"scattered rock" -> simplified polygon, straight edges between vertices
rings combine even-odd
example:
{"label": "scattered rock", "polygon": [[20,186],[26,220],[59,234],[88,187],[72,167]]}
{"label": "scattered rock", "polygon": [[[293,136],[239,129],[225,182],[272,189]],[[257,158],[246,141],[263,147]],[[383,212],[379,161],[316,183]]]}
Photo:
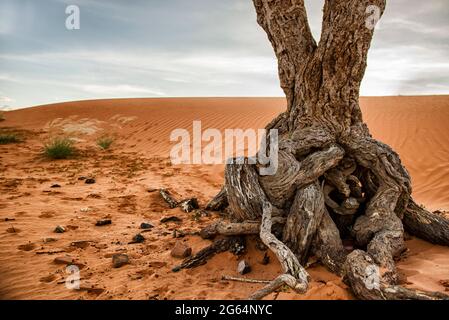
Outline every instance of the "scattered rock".
{"label": "scattered rock", "polygon": [[176,258],[185,258],[190,256],[192,252],[192,250],[190,247],[179,241],[177,241],[171,252],[171,256],[175,257]]}
{"label": "scattered rock", "polygon": [[119,253],[121,254],[114,254],[112,257],[112,263],[114,268],[119,268],[129,263],[129,259],[127,255],[125,254]]}
{"label": "scattered rock", "polygon": [[10,221],[14,221],[17,219],[13,218],[4,218],[5,223],[6,222]]}
{"label": "scattered rock", "polygon": [[103,220],[98,220],[95,225],[98,226],[103,226],[111,224],[113,222],[109,219],[101,219]]}
{"label": "scattered rock", "polygon": [[134,243],[143,243],[145,241],[145,237],[143,235],[139,233],[140,234],[136,234],[133,238],[132,242],[130,242],[131,244]]}
{"label": "scattered rock", "polygon": [[192,199],[188,199],[181,201],[179,205],[182,210],[187,213],[191,212],[195,209],[199,209],[199,205],[197,199],[195,198],[190,198]]}
{"label": "scattered rock", "polygon": [[166,217],[161,219],[160,221],[161,223],[172,222],[180,222],[183,220],[175,216],[169,216],[171,217]]}
{"label": "scattered rock", "polygon": [[83,249],[88,247],[89,245],[90,247],[90,241],[80,240],[82,241],[75,241],[70,244],[72,245],[70,246],[79,248]]}
{"label": "scattered rock", "polygon": [[242,275],[249,273],[251,270],[251,268],[249,264],[246,260],[242,260],[238,263],[237,272],[240,273]]}
{"label": "scattered rock", "polygon": [[96,183],[96,180],[93,178],[88,178],[86,179],[85,180],[85,184],[92,184]]}
{"label": "scattered rock", "polygon": [[20,230],[12,226],[12,227],[7,228],[6,232],[9,233],[16,233],[20,232]]}
{"label": "scattered rock", "polygon": [[90,208],[88,207],[84,208],[80,208],[80,212],[85,213],[90,211]]}
{"label": "scattered rock", "polygon": [[32,243],[27,243],[29,244],[19,245],[18,248],[19,250],[24,251],[30,251],[34,249],[35,247],[36,246]]}
{"label": "scattered rock", "polygon": [[88,195],[87,198],[100,199],[102,197],[101,194],[92,193]]}
{"label": "scattered rock", "polygon": [[83,176],[81,176],[77,179],[81,181],[88,179],[86,178],[88,177]]}
{"label": "scattered rock", "polygon": [[57,184],[53,184],[53,186],[52,184],[50,188],[61,188],[61,185]]}
{"label": "scattered rock", "polygon": [[56,249],[54,250],[40,250],[35,252],[36,254],[41,255],[46,254],[51,255],[59,253],[65,252],[68,250],[60,249]]}
{"label": "scattered rock", "polygon": [[141,222],[140,229],[150,229],[154,227],[152,224],[143,222],[142,224]]}
{"label": "scattered rock", "polygon": [[58,240],[54,238],[46,238],[42,241],[45,243],[48,243],[55,242]]}
{"label": "scattered rock", "polygon": [[65,228],[59,225],[54,229],[55,234],[56,233],[62,233],[66,232]]}
{"label": "scattered rock", "polygon": [[84,283],[82,281],[82,283],[77,290],[80,291],[86,291],[89,293],[100,294],[104,292],[105,290],[104,288],[100,288],[95,286],[95,285]]}
{"label": "scattered rock", "polygon": [[153,262],[149,262],[148,265],[149,267],[160,268],[161,268],[167,265],[167,263],[165,262],[155,261],[151,261]]}
{"label": "scattered rock", "polygon": [[72,264],[75,260],[71,257],[66,255],[67,256],[63,256],[57,257],[52,261],[56,264],[61,264],[68,265]]}
{"label": "scattered rock", "polygon": [[266,251],[261,261],[262,266],[263,265],[267,265],[270,261],[270,259]]}

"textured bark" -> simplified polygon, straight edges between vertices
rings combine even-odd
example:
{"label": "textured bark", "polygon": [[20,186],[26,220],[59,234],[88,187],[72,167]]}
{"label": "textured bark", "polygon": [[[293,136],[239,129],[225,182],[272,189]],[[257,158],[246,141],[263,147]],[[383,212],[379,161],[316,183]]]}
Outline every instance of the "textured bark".
{"label": "textured bark", "polygon": [[[209,239],[213,238],[218,235],[232,236],[235,235],[245,235],[260,234],[260,221],[247,221],[239,223],[227,223],[223,221],[218,221],[204,228],[200,232],[200,236],[204,239]],[[280,224],[284,225],[286,219],[282,217],[272,218],[272,222],[275,224]]]}
{"label": "textured bark", "polygon": [[[449,244],[449,223],[445,218],[426,211],[415,204],[411,198],[411,183],[410,178],[399,157],[389,146],[372,138],[367,127],[363,122],[359,101],[359,91],[367,63],[367,56],[374,30],[366,25],[370,8],[375,5],[382,15],[387,0],[325,0],[321,38],[318,45],[312,37],[303,0],[253,0],[257,15],[257,21],[266,33],[278,60],[279,78],[287,99],[287,109],[268,124],[266,130],[277,129],[279,138],[278,169],[274,175],[259,175],[255,165],[249,165],[244,158],[225,167],[225,188],[210,202],[210,208],[223,209],[228,202],[227,214],[231,224],[210,226],[203,234],[212,236],[219,234],[252,234],[259,230],[261,240],[275,253],[285,273],[254,294],[251,298],[260,298],[285,284],[301,292],[307,289],[308,276],[303,266],[312,252],[330,270],[343,276],[357,297],[364,299],[439,299],[447,297],[440,293],[427,293],[396,286],[398,277],[393,259],[405,249],[404,226],[411,233],[438,244]],[[353,241],[358,249],[349,254],[343,247],[342,238]],[[273,219],[285,218],[281,229],[273,226]],[[372,275],[378,282],[370,283]]]}
{"label": "textured bark", "polygon": [[449,246],[449,219],[441,215],[430,212],[419,206],[411,199],[403,219],[404,226],[407,232],[435,244],[437,244]]}
{"label": "textured bark", "polygon": [[294,252],[302,265],[306,264],[310,247],[316,233],[318,227],[321,223],[322,218],[325,211],[325,207],[323,193],[317,180],[316,182],[302,188],[298,189],[293,203],[291,207],[283,233],[283,242],[287,244],[290,248],[294,248]]}
{"label": "textured bark", "polygon": [[226,189],[223,187],[217,195],[211,200],[209,202],[206,206],[206,210],[219,211],[223,210],[224,209],[228,206],[228,203]]}

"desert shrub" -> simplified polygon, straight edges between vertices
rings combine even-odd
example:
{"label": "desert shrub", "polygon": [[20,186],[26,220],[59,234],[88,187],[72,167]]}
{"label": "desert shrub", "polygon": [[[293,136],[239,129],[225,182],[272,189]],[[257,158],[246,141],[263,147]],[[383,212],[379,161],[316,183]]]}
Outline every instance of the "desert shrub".
{"label": "desert shrub", "polygon": [[5,120],[4,115],[1,111],[0,114],[0,122]]}
{"label": "desert shrub", "polygon": [[115,140],[111,137],[102,137],[97,140],[97,144],[100,148],[104,150],[109,149],[112,144],[114,141]]}
{"label": "desert shrub", "polygon": [[52,159],[65,159],[70,157],[74,155],[76,150],[73,144],[73,141],[68,138],[62,138],[58,137],[53,139],[44,145],[44,155]]}
{"label": "desert shrub", "polygon": [[3,133],[5,134],[0,134],[0,144],[4,144],[15,143],[19,142],[20,140],[17,135],[18,134],[12,133]]}

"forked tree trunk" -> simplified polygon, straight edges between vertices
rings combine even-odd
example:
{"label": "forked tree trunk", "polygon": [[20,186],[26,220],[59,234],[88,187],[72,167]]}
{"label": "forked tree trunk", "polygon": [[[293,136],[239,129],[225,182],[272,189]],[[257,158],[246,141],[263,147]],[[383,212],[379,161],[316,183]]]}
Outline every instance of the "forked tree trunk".
{"label": "forked tree trunk", "polygon": [[[331,270],[343,276],[359,298],[389,299],[418,298],[429,299],[445,297],[444,295],[419,293],[396,286],[398,276],[393,259],[405,249],[403,219],[405,214],[408,227],[414,234],[448,245],[448,223],[444,218],[424,211],[410,201],[411,193],[410,178],[399,157],[390,147],[372,138],[367,127],[363,122],[359,101],[359,90],[367,63],[367,56],[374,30],[367,26],[368,8],[376,8],[381,15],[385,8],[385,0],[325,0],[321,37],[318,45],[311,34],[303,0],[253,0],[257,14],[257,21],[267,34],[277,56],[280,82],[287,99],[287,110],[271,122],[266,129],[277,129],[279,137],[279,165],[275,175],[260,176],[256,166],[248,164],[230,164],[226,167],[224,188],[210,204],[211,209],[229,205],[228,212],[232,225],[220,227],[224,234],[250,233],[259,232],[262,240],[277,255],[286,275],[252,296],[259,298],[284,282],[301,292],[307,289],[308,276],[303,267],[310,254],[314,254]],[[285,218],[282,239],[276,238],[271,232],[272,218]],[[350,254],[343,248],[342,237],[353,241],[357,250]],[[254,228],[254,221],[259,221],[260,228]]]}

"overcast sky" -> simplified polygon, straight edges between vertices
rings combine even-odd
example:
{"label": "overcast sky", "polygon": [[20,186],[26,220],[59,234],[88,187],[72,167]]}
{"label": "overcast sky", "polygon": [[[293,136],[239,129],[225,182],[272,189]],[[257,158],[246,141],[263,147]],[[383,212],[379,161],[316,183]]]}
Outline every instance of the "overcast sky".
{"label": "overcast sky", "polygon": [[[281,96],[277,75],[276,60],[265,34],[256,23],[256,17],[251,0],[0,0],[0,106],[16,108],[54,102],[98,98],[133,97],[214,96]],[[362,88],[362,95],[385,95],[438,94],[449,93],[449,0],[389,0],[386,12],[375,35]],[[315,38],[319,40],[323,0],[306,0],[310,22]],[[68,5],[78,5],[81,12],[81,30],[66,30],[65,23],[67,16],[65,10]]]}

